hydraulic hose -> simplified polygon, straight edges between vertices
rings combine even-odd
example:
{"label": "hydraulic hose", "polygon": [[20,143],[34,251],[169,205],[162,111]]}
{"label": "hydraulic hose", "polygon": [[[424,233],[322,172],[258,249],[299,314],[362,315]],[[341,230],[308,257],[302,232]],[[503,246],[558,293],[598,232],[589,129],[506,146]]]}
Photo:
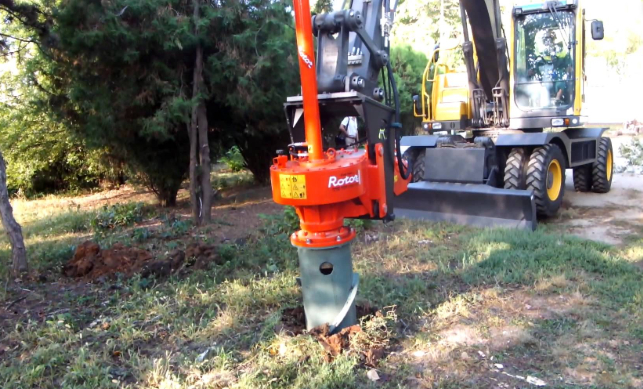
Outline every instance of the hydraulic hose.
{"label": "hydraulic hose", "polygon": [[396,83],[390,62],[387,63],[388,76],[388,80],[391,84],[391,89],[393,96],[395,107],[395,122],[398,127],[395,132],[395,143],[396,141],[395,149],[399,171],[402,179],[407,180],[410,176],[412,169],[412,159],[409,159],[407,168],[404,165],[401,150],[401,137],[400,132],[401,128],[400,119],[400,109],[399,96]]}

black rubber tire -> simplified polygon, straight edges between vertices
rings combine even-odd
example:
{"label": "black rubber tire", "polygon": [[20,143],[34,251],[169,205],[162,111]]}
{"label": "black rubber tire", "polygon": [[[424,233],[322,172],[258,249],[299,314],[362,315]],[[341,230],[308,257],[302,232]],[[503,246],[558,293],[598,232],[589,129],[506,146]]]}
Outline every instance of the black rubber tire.
{"label": "black rubber tire", "polygon": [[522,190],[526,189],[526,169],[529,159],[529,155],[526,149],[522,148],[512,148],[506,162],[504,173],[504,188],[507,189]]}
{"label": "black rubber tire", "polygon": [[[563,153],[557,145],[549,144],[544,146],[534,149],[530,157],[527,170],[527,188],[533,191],[535,199],[538,215],[542,217],[551,217],[555,215],[561,207],[565,188],[565,173],[566,165]],[[562,183],[558,197],[554,200],[550,199],[547,192],[548,180],[548,174],[550,163],[555,159],[561,167]]]}
{"label": "black rubber tire", "polygon": [[411,183],[422,181],[424,176],[425,166],[425,150],[424,149],[420,150],[410,150],[406,152],[403,157],[407,159],[407,160],[411,159],[413,162],[412,166],[413,170],[412,172]]}
{"label": "black rubber tire", "polygon": [[573,178],[575,191],[580,192],[589,192],[592,188],[592,167],[591,163],[586,165],[578,166],[573,169]]}
{"label": "black rubber tire", "polygon": [[[597,193],[606,193],[610,192],[613,175],[613,154],[612,143],[610,138],[601,137],[598,142],[598,153],[596,162],[592,166],[592,181],[593,183],[592,190]],[[608,156],[611,156],[611,166],[608,166]]]}

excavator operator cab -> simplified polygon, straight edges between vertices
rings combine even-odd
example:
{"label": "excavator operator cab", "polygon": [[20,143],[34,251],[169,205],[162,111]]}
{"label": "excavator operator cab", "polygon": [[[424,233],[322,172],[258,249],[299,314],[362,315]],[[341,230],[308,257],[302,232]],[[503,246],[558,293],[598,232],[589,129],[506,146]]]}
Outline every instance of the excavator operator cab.
{"label": "excavator operator cab", "polygon": [[574,33],[574,15],[572,10],[557,11],[557,15],[549,11],[536,13],[523,14],[522,9],[518,7],[515,24],[515,64],[516,68],[515,83],[515,102],[519,109],[528,111],[538,109],[558,107],[566,110],[573,105],[575,96],[575,53],[573,49],[575,44]]}
{"label": "excavator operator cab", "polygon": [[[585,25],[584,12],[579,8],[577,0],[560,0],[514,7],[513,12],[512,42],[513,46],[511,66],[512,86],[511,95],[511,126],[521,128],[574,127],[582,125],[581,112],[584,85]],[[598,40],[603,38],[602,22],[595,20],[592,24],[592,38]]]}

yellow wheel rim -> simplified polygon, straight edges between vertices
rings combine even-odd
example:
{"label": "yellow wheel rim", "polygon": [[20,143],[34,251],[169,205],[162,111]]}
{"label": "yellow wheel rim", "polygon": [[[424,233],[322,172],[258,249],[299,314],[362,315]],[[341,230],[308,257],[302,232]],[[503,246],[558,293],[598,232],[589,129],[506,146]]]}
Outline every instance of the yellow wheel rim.
{"label": "yellow wheel rim", "polygon": [[606,165],[607,165],[606,168],[607,180],[610,181],[611,179],[613,166],[613,162],[612,151],[610,150],[608,150]]}
{"label": "yellow wheel rim", "polygon": [[562,178],[562,170],[559,161],[555,159],[550,162],[548,169],[547,176],[547,192],[548,196],[551,201],[556,201],[559,197],[563,185]]}

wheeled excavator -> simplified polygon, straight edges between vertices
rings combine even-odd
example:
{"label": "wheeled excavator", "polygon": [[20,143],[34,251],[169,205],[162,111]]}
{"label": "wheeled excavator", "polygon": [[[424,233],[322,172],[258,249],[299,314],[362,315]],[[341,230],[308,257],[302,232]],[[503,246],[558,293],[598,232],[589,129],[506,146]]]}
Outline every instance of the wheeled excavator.
{"label": "wheeled excavator", "polygon": [[514,6],[511,12],[511,24],[507,32],[502,24],[499,0],[460,0],[463,37],[462,49],[466,72],[457,72],[440,62],[439,47],[431,56],[423,75],[422,93],[414,97],[414,113],[422,119],[423,134],[401,138],[402,150],[413,165],[413,177],[407,191],[396,199],[397,216],[487,226],[499,226],[535,229],[538,217],[551,217],[559,211],[564,195],[566,169],[572,169],[575,191],[606,193],[610,190],[613,170],[613,154],[611,140],[603,135],[605,128],[585,128],[583,111],[587,28],[593,40],[602,40],[604,35],[602,22],[595,20],[588,24],[579,0],[560,0]]}

